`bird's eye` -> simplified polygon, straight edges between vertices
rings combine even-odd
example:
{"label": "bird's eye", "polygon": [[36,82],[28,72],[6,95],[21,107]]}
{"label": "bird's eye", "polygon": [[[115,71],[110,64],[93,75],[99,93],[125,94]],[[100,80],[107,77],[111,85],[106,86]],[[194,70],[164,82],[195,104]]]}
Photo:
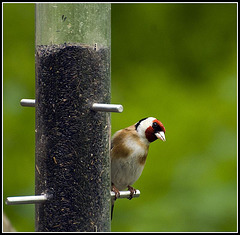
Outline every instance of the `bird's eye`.
{"label": "bird's eye", "polygon": [[154,130],[154,132],[158,132],[161,131],[161,128],[157,122],[153,122],[152,127]]}

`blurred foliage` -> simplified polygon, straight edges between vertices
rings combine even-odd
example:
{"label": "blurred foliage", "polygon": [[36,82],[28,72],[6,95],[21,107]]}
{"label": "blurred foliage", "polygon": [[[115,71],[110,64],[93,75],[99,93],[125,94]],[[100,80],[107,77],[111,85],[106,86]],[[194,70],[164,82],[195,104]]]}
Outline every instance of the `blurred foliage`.
{"label": "blurred foliage", "polygon": [[[152,116],[161,120],[166,129],[166,142],[157,141],[151,144],[146,165],[141,177],[133,186],[141,191],[141,198],[130,200],[118,200],[115,205],[114,217],[112,223],[112,231],[207,231],[211,232],[222,231],[237,231],[237,4],[216,3],[208,4],[141,4],[112,4],[112,103],[121,103],[124,107],[123,114],[112,114],[112,133],[130,125],[147,116]],[[20,195],[34,195],[34,109],[20,107],[19,102],[21,98],[34,98],[34,4],[5,4],[3,6],[3,119],[3,193],[3,201],[7,196]],[[34,231],[34,205],[4,206],[4,210],[17,231]]]}

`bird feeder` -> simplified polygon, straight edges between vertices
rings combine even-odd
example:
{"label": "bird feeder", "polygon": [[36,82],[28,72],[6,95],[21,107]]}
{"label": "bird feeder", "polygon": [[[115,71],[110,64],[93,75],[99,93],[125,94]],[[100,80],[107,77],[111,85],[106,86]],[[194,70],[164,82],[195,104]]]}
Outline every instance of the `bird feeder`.
{"label": "bird feeder", "polygon": [[36,4],[36,46],[35,50],[36,70],[36,94],[35,99],[36,129],[35,195],[46,194],[50,199],[45,203],[36,204],[36,231],[110,231],[110,161],[109,153],[110,145],[110,112],[93,110],[95,104],[110,104],[110,35],[111,23],[110,16],[111,8],[110,4],[73,3],[69,4],[56,3],[46,4]]}
{"label": "bird feeder", "polygon": [[[109,191],[111,187],[110,170],[110,145],[111,131],[110,112],[123,112],[123,105],[110,104],[110,84],[111,14],[111,4],[105,3],[98,4],[88,3],[37,3],[35,10],[35,86],[36,90],[35,99],[24,99],[20,102],[22,106],[35,107],[35,196],[27,196],[9,197],[5,200],[7,205],[26,204],[35,204],[35,232],[74,232],[111,231],[111,199],[115,199],[115,194]],[[120,198],[129,198],[130,191],[120,191]],[[137,190],[133,197],[138,197],[141,191]]]}

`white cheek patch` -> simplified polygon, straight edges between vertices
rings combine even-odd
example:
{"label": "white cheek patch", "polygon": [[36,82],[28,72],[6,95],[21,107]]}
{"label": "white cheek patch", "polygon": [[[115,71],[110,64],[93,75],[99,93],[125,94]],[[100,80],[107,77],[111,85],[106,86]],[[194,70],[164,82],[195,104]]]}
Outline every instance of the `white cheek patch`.
{"label": "white cheek patch", "polygon": [[139,126],[137,132],[138,130],[139,135],[143,138],[147,137],[145,135],[145,133],[146,129],[150,126],[152,126],[153,119],[154,120],[156,119],[152,117],[150,117],[146,119],[141,122]]}

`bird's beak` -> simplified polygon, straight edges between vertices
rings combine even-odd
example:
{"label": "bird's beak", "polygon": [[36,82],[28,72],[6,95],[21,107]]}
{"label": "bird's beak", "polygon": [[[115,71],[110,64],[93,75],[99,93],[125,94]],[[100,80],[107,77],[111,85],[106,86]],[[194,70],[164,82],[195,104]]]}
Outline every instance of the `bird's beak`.
{"label": "bird's beak", "polygon": [[155,134],[157,138],[163,140],[161,141],[166,141],[164,132],[162,131],[156,133]]}

